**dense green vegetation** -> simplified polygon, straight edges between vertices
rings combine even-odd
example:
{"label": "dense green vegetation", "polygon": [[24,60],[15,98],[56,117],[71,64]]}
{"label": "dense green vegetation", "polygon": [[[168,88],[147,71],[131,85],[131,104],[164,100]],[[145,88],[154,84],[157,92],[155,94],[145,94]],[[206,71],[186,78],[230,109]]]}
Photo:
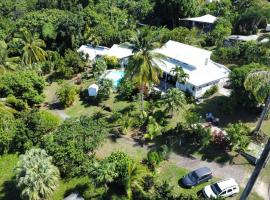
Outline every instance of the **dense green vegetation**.
{"label": "dense green vegetation", "polygon": [[[25,199],[29,200],[50,199],[61,199],[73,192],[78,192],[86,199],[114,199],[171,200],[200,199],[197,193],[205,184],[193,190],[184,189],[177,182],[188,171],[168,162],[171,151],[180,155],[191,156],[225,164],[240,156],[239,152],[245,150],[251,142],[263,142],[266,137],[265,133],[259,134],[260,130],[270,135],[270,126],[264,126],[263,121],[268,119],[267,111],[270,101],[265,101],[270,94],[269,81],[270,48],[269,33],[264,32],[267,23],[270,23],[270,2],[265,0],[246,0],[240,1],[222,0],[206,3],[202,0],[24,0],[17,1],[0,0],[0,199]],[[211,88],[204,96],[205,102],[197,106],[190,95],[172,87],[163,95],[158,91],[153,91],[153,85],[160,83],[161,71],[155,61],[161,59],[161,55],[152,51],[169,40],[173,40],[214,51],[211,59],[230,67],[230,87],[232,92],[230,97],[219,97],[217,87]],[[90,62],[87,57],[76,51],[83,44],[90,44],[95,47],[100,45],[109,46],[130,42],[134,54],[129,60],[125,69],[125,76],[115,88],[111,80],[104,79],[103,73],[108,69],[118,69],[122,66],[117,58],[105,56]],[[216,15],[218,19],[209,30],[195,28],[180,19],[188,17],[196,17],[206,14]],[[226,130],[227,134],[213,134],[202,116],[211,111],[221,119],[220,127]],[[228,45],[226,38],[232,34],[256,34],[260,36],[257,41],[239,42]],[[176,68],[171,71],[179,83],[186,83],[190,77],[180,68]],[[95,82],[99,87],[98,97],[89,97],[87,93],[88,85]],[[116,147],[117,141],[122,136],[135,143],[126,143]],[[128,148],[142,149],[137,158]],[[99,157],[102,148],[106,148],[109,153]],[[257,119],[262,109],[265,115]],[[241,114],[252,117],[247,120]],[[260,121],[255,129],[253,124]]]}

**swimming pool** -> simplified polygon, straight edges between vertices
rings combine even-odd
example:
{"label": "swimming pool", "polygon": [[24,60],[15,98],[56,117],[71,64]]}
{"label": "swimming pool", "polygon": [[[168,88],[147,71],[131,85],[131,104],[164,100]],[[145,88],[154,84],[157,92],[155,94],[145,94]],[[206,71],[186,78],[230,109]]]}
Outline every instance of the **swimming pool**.
{"label": "swimming pool", "polygon": [[105,78],[113,81],[113,86],[116,87],[119,85],[120,81],[124,76],[124,71],[116,70],[112,70],[114,71],[108,71],[105,77]]}

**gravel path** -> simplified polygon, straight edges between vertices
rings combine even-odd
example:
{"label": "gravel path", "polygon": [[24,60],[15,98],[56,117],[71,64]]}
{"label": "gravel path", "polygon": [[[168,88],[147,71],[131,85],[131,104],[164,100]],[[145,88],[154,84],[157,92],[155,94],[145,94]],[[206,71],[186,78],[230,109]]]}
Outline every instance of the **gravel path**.
{"label": "gravel path", "polygon": [[70,118],[70,116],[66,114],[63,110],[50,110],[53,112],[57,115],[64,120]]}

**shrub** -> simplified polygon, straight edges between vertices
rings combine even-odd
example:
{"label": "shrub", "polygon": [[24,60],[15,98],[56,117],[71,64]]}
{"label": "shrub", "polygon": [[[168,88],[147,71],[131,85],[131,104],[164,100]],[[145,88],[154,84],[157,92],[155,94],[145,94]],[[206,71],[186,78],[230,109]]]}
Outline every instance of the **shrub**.
{"label": "shrub", "polygon": [[21,99],[17,99],[15,96],[11,95],[7,97],[6,102],[9,104],[15,109],[19,111],[22,111],[28,109],[28,104],[22,100]]}
{"label": "shrub", "polygon": [[16,129],[16,123],[15,119],[13,115],[7,112],[0,111],[0,155],[6,153],[10,151],[12,143],[12,141],[15,135]]}
{"label": "shrub", "polygon": [[61,86],[57,91],[57,96],[59,100],[59,101],[65,108],[71,106],[74,102],[76,99],[77,93],[77,89],[75,85],[69,84],[65,84]]}
{"label": "shrub", "polygon": [[111,80],[107,79],[102,79],[101,81],[100,79],[99,85],[98,98],[102,100],[102,99],[106,99],[109,98],[110,94],[111,94],[111,90],[113,86],[113,82]]}
{"label": "shrub", "polygon": [[153,170],[164,160],[167,160],[170,152],[170,150],[167,145],[163,145],[161,146],[156,150],[152,150],[148,152],[147,157],[147,163],[150,169]]}
{"label": "shrub", "polygon": [[133,95],[135,94],[135,89],[136,89],[133,83],[131,83],[133,82],[127,79],[123,78],[120,81],[120,82],[117,88],[118,93],[120,98],[123,99],[127,100],[131,100]]}
{"label": "shrub", "polygon": [[219,86],[215,85],[213,86],[204,93],[203,98],[208,98],[214,94],[218,92],[218,87]]}
{"label": "shrub", "polygon": [[119,62],[118,58],[111,56],[104,56],[104,59],[107,65],[108,69],[117,69],[121,67],[119,63]]}
{"label": "shrub", "polygon": [[35,110],[26,111],[19,114],[18,119],[16,125],[16,132],[13,141],[13,146],[12,144],[13,150],[17,151],[22,152],[31,148],[34,146],[39,146],[43,143],[44,136],[48,134],[56,129],[60,123],[60,119],[49,112],[43,110],[39,110],[41,111],[35,109]]}

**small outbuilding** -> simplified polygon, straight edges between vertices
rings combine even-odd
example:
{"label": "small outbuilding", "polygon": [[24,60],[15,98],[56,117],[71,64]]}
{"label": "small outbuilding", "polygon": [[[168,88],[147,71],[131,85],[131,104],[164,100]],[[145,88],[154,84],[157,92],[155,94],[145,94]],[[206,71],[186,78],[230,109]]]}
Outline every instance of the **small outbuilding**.
{"label": "small outbuilding", "polygon": [[88,95],[92,97],[96,97],[98,93],[99,87],[98,85],[94,84],[93,84],[89,86],[88,89]]}
{"label": "small outbuilding", "polygon": [[267,24],[266,29],[264,29],[268,32],[270,32],[270,24]]}

